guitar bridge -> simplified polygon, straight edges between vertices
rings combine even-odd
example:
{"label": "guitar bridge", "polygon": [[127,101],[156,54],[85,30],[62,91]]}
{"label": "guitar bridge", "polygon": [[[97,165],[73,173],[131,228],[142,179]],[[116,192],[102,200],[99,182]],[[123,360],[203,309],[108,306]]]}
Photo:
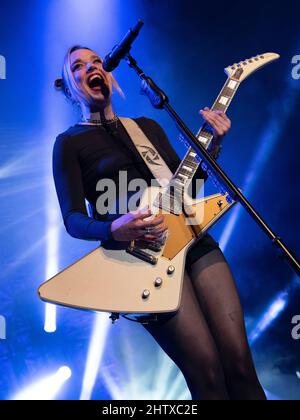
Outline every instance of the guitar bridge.
{"label": "guitar bridge", "polygon": [[156,265],[158,260],[158,258],[138,248],[133,246],[129,246],[126,250],[126,252],[148,263],[152,265]]}

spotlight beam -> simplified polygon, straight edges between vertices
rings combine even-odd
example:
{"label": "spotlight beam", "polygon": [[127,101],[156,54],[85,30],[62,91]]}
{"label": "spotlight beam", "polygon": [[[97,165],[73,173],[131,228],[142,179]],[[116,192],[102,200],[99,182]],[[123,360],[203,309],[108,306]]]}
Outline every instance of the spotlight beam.
{"label": "spotlight beam", "polygon": [[295,288],[299,288],[300,284],[298,276],[295,276],[286,289],[277,295],[277,296],[269,307],[265,311],[249,335],[249,342],[252,346],[256,341],[270,326],[280,315],[284,310],[288,304],[289,296]]}
{"label": "spotlight beam", "polygon": [[15,395],[11,400],[53,400],[60,390],[65,382],[71,377],[72,373],[70,368],[66,366],[62,366],[57,372],[42,379],[30,385]]}
{"label": "spotlight beam", "polygon": [[99,314],[97,313],[95,318],[93,331],[91,341],[89,347],[88,354],[82,387],[80,396],[80,400],[90,400],[102,358],[104,351],[106,340],[107,335],[110,323],[110,320],[107,314],[101,313]]}

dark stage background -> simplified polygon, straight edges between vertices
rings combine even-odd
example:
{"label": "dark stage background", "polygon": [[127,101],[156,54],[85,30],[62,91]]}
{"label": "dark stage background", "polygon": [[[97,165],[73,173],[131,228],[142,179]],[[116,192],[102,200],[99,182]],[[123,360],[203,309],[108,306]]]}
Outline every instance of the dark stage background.
{"label": "dark stage background", "polygon": [[[278,52],[281,58],[243,82],[228,112],[233,122],[231,132],[225,140],[220,163],[257,209],[295,253],[300,256],[299,235],[300,177],[299,166],[300,144],[299,139],[300,71],[296,66],[300,59],[299,1],[276,2],[240,1],[223,2],[147,0],[86,0],[18,1],[1,1],[0,10],[0,152],[0,195],[1,199],[0,252],[0,398],[91,399],[189,399],[190,395],[181,374],[140,326],[123,320],[111,327],[107,314],[98,315],[44,305],[38,298],[36,290],[39,284],[96,247],[96,243],[77,240],[67,236],[61,220],[51,174],[51,154],[55,136],[76,122],[77,116],[62,96],[53,90],[53,80],[60,75],[63,57],[70,44],[84,44],[105,55],[140,17],[146,25],[134,45],[133,54],[145,70],[166,90],[174,107],[194,131],[201,125],[198,109],[212,104],[225,81],[224,67],[263,52]],[[277,258],[271,243],[239,205],[210,231],[220,243],[234,273],[244,307],[248,333],[258,373],[264,387],[272,399],[300,399],[300,341],[292,338],[292,319],[299,314],[299,280],[285,263]],[[175,127],[166,114],[152,109],[146,98],[139,95],[139,80],[123,62],[115,74],[126,95],[125,101],[114,94],[116,110],[119,115],[149,116],[162,124],[179,154],[183,156],[185,149],[178,141]]]}

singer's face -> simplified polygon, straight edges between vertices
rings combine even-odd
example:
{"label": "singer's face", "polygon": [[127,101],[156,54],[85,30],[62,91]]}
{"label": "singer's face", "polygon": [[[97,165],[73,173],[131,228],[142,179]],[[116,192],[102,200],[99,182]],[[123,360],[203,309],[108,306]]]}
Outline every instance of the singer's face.
{"label": "singer's face", "polygon": [[70,57],[71,70],[78,88],[80,96],[79,100],[87,106],[104,108],[110,102],[112,91],[112,78],[111,74],[104,71],[101,58],[94,52],[86,49],[80,49],[73,52]]}

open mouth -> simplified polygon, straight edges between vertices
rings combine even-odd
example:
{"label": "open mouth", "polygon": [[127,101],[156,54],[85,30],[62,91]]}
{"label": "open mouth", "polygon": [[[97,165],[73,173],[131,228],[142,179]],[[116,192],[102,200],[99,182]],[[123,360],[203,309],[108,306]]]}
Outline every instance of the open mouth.
{"label": "open mouth", "polygon": [[96,92],[98,92],[102,90],[105,86],[105,84],[104,80],[99,74],[95,74],[95,75],[90,76],[87,82],[88,85],[90,89]]}

